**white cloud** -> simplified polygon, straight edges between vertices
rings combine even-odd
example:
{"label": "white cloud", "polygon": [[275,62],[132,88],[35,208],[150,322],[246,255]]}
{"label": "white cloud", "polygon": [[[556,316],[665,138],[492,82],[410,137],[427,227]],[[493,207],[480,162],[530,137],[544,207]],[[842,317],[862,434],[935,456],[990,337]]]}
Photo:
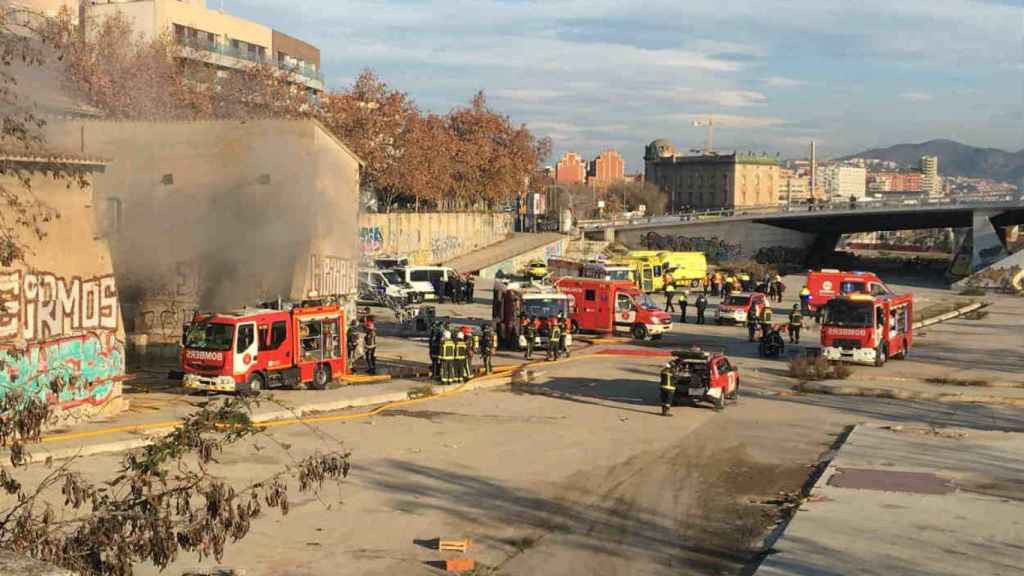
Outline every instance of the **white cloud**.
{"label": "white cloud", "polygon": [[933,96],[930,94],[922,92],[905,92],[898,95],[901,99],[906,101],[916,103],[920,103],[927,102],[933,100]]}
{"label": "white cloud", "polygon": [[570,92],[552,89],[538,88],[513,88],[509,89],[498,89],[489,93],[497,98],[506,100],[532,103],[545,101],[563,97],[570,95]]}
{"label": "white cloud", "polygon": [[679,103],[700,104],[723,107],[745,107],[763,103],[767,101],[767,97],[761,92],[746,90],[679,88],[667,90],[654,90],[652,95],[663,100]]}
{"label": "white cloud", "polygon": [[808,82],[801,80],[780,76],[771,76],[761,81],[766,86],[778,88],[787,88],[803,86],[808,84]]}
{"label": "white cloud", "polygon": [[[785,125],[787,123],[784,119],[777,117],[752,116],[721,114],[714,114],[713,119],[715,127],[739,128],[743,129],[772,127]],[[708,115],[704,114],[682,113],[677,114],[668,114],[663,116],[664,119],[672,121],[683,121],[687,122],[702,121],[706,120]]]}

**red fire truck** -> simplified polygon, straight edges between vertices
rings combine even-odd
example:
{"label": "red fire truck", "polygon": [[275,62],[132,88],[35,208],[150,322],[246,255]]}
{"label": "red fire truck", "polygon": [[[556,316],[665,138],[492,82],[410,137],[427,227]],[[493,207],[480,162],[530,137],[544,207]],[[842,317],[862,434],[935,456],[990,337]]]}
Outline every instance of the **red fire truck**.
{"label": "red fire truck", "polygon": [[808,273],[807,286],[811,294],[809,305],[810,311],[815,312],[833,298],[849,294],[862,293],[877,296],[893,293],[876,274],[869,272],[847,272],[834,269],[823,269],[819,271],[812,271]]}
{"label": "red fire truck", "polygon": [[252,395],[267,387],[308,385],[316,389],[325,389],[331,380],[346,373],[345,329],[344,312],[339,305],[320,302],[304,302],[298,305],[283,304],[278,308],[247,308],[227,313],[198,313],[185,328],[182,353],[183,383],[186,388],[230,392]]}
{"label": "red fire truck", "polygon": [[912,332],[913,300],[912,295],[891,295],[873,296],[869,294],[853,294],[834,298],[823,306],[821,336],[822,354],[826,359],[881,366],[890,357],[900,359],[905,358],[912,345],[913,336]]}
{"label": "red fire truck", "polygon": [[613,333],[617,331],[628,331],[636,339],[645,339],[649,336],[659,338],[672,327],[672,316],[658,308],[647,295],[638,289],[634,283],[628,280],[608,280],[584,278],[563,278],[556,281],[555,286],[559,292],[569,295],[573,300],[573,308],[570,318],[575,330],[605,333]]}

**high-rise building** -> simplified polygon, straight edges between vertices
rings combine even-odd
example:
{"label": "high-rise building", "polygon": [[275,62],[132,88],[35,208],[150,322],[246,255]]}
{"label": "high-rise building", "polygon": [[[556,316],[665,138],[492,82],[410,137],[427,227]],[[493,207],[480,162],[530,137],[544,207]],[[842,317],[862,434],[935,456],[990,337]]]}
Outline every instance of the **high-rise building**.
{"label": "high-rise building", "polygon": [[585,182],[586,178],[586,163],[579,154],[572,152],[566,152],[563,156],[557,163],[555,169],[555,181],[560,184],[581,184]]}
{"label": "high-rise building", "polygon": [[938,158],[934,156],[922,156],[920,160],[920,169],[922,177],[921,187],[923,192],[927,193],[930,196],[938,196],[942,194],[942,186],[941,181],[938,175]]}
{"label": "high-rise building", "polygon": [[587,175],[587,184],[595,188],[605,188],[610,184],[624,180],[624,161],[621,155],[615,150],[609,149],[598,155],[589,165]]}
{"label": "high-rise building", "polygon": [[152,38],[164,33],[171,34],[175,42],[183,48],[182,57],[203,62],[222,70],[243,69],[255,64],[271,64],[292,74],[295,83],[313,92],[322,92],[324,87],[320,66],[320,51],[315,46],[266,26],[227,14],[222,11],[208,9],[205,0],[94,0],[82,3],[86,34],[91,23],[120,12],[131,21],[136,31],[144,38]]}
{"label": "high-rise building", "polygon": [[922,191],[922,176],[920,172],[914,171],[899,172],[891,171],[885,171],[881,172],[872,172],[868,174],[868,191],[879,193],[896,192],[907,192],[918,193]]}
{"label": "high-rise building", "polygon": [[670,196],[670,209],[675,210],[687,208],[706,209],[770,206],[778,204],[779,161],[777,157],[751,153],[715,154],[705,154],[693,156],[677,155],[670,141],[661,138],[647,145],[645,156],[645,180],[657,186]]}
{"label": "high-rise building", "polygon": [[862,167],[837,164],[831,164],[818,167],[816,177],[816,184],[823,190],[825,197],[830,200],[846,200],[852,197],[860,199],[866,196],[866,169]]}

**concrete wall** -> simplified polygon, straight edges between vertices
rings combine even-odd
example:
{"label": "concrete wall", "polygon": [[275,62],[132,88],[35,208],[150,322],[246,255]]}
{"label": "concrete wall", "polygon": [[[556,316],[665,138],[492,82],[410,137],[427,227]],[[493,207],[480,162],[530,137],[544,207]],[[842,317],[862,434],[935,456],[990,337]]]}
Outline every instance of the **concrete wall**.
{"label": "concrete wall", "polygon": [[817,236],[758,223],[744,222],[709,222],[682,224],[675,226],[663,226],[617,230],[614,240],[634,249],[648,248],[650,241],[650,236],[671,238],[684,249],[705,252],[709,260],[719,262],[753,258],[761,249],[784,248],[809,250]]}
{"label": "concrete wall", "polygon": [[358,254],[357,223],[359,160],[317,123],[310,121],[267,120],[243,122],[65,122],[48,125],[47,140],[52,146],[113,159],[106,172],[95,180],[101,233],[110,238],[128,332],[147,336],[153,341],[175,341],[195,309],[225,309],[276,297],[301,298],[313,289],[322,295],[353,292]]}
{"label": "concrete wall", "polygon": [[[14,231],[28,248],[25,263],[17,262],[9,267],[0,266],[0,396],[17,391],[47,401],[55,411],[56,424],[122,408],[121,394],[125,360],[125,335],[118,304],[118,287],[107,242],[98,236],[93,217],[94,196],[91,187],[82,188],[41,176],[32,179],[33,194],[59,214],[59,218],[43,225],[46,235],[42,240],[26,229]],[[15,191],[20,186],[11,177],[3,176],[2,185]]]}
{"label": "concrete wall", "polygon": [[545,259],[562,256],[567,252],[571,239],[567,237],[555,241],[549,244],[528,251],[488,267],[480,270],[479,274],[480,278],[494,278],[500,275],[509,275],[521,272],[529,261],[536,259]]}
{"label": "concrete wall", "polygon": [[364,256],[383,254],[407,255],[414,264],[427,264],[443,262],[503,240],[512,232],[512,215],[508,213],[393,213],[389,214],[361,214],[359,218],[359,231],[361,251]]}

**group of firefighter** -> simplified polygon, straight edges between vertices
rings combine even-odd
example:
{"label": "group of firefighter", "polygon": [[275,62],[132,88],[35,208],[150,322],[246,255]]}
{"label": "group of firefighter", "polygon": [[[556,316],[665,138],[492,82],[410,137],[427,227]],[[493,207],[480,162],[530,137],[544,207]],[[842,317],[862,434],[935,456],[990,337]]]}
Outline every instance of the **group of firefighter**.
{"label": "group of firefighter", "polygon": [[561,355],[569,356],[568,336],[571,332],[571,321],[563,315],[557,317],[552,316],[544,320],[538,317],[522,317],[520,321],[520,344],[524,351],[524,358],[528,360],[532,359],[535,346],[541,342],[541,337],[545,332],[549,340],[545,356],[547,360],[558,360]]}
{"label": "group of firefighter", "polygon": [[474,375],[473,363],[474,356],[478,351],[483,362],[484,372],[490,374],[493,370],[492,360],[497,348],[497,339],[491,324],[485,324],[479,334],[467,326],[453,329],[449,321],[436,321],[431,327],[429,338],[429,351],[431,362],[431,373],[433,379],[443,384],[455,384],[465,382]]}

